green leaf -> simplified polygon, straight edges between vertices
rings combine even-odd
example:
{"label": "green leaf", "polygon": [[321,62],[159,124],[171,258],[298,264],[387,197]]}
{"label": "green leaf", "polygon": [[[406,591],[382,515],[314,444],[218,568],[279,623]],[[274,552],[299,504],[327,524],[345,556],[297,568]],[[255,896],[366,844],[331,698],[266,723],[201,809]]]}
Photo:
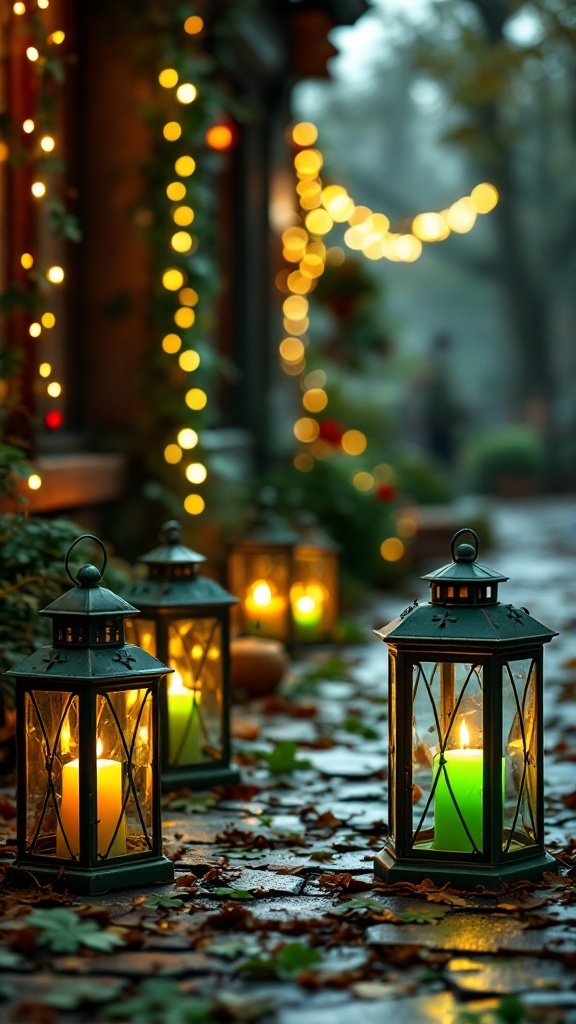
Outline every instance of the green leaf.
{"label": "green leaf", "polygon": [[276,953],[267,957],[250,958],[242,962],[239,966],[239,970],[243,975],[254,978],[276,977],[281,980],[290,980],[296,977],[302,970],[323,962],[323,956],[319,951],[304,944],[296,942],[287,944]]}
{"label": "green leaf", "polygon": [[312,852],[309,856],[309,858],[311,861],[323,863],[331,861],[334,857],[334,851],[328,850],[317,850]]}
{"label": "green leaf", "polygon": [[162,896],[156,896],[152,895],[147,897],[146,901],[142,905],[143,908],[148,909],[164,909],[181,908],[184,904],[180,898],[166,895]]}
{"label": "green leaf", "polygon": [[217,798],[211,794],[191,794],[177,796],[170,799],[164,805],[168,810],[181,811],[185,814],[202,813],[218,804]]}
{"label": "green leaf", "polygon": [[229,960],[235,959],[239,956],[256,956],[261,952],[261,948],[256,942],[252,942],[248,939],[242,939],[240,940],[233,940],[226,942],[215,943],[208,946],[203,946],[202,949],[207,954]]}
{"label": "green leaf", "polygon": [[380,733],[373,727],[364,723],[360,718],[352,717],[347,717],[341,724],[340,728],[352,734],[359,735],[366,739],[380,739]]}
{"label": "green leaf", "polygon": [[110,952],[115,948],[125,945],[124,940],[116,933],[101,929],[94,919],[83,920],[71,910],[64,908],[45,909],[40,908],[30,911],[25,920],[26,924],[39,931],[34,942],[40,948],[45,947],[54,953],[75,953],[83,946],[103,952]]}
{"label": "green leaf", "polygon": [[383,903],[375,899],[367,897],[356,897],[339,904],[332,909],[331,913],[338,914],[344,914],[350,911],[359,911],[366,910],[380,914],[384,913],[387,909]]}
{"label": "green leaf", "polygon": [[216,1024],[210,1002],[195,996],[182,993],[177,983],[169,979],[151,978],[143,982],[137,995],[133,997],[105,1008],[101,1020],[119,1019],[130,1024]]}
{"label": "green leaf", "polygon": [[297,770],[305,770],[313,767],[312,763],[308,760],[297,757],[298,745],[295,741],[284,740],[277,743],[271,752],[260,751],[258,753],[261,758],[266,761],[270,772],[274,774],[283,774],[290,773]]}
{"label": "green leaf", "polygon": [[22,958],[21,954],[6,948],[0,948],[0,969],[10,969],[16,966],[22,962]]}
{"label": "green leaf", "polygon": [[54,986],[51,990],[44,994],[36,997],[41,1004],[64,1010],[74,1010],[86,1003],[102,1004],[116,999],[124,987],[125,982],[120,980],[114,984],[108,984],[104,985],[98,982],[70,979],[65,986]]}
{"label": "green leaf", "polygon": [[219,887],[211,890],[211,894],[214,895],[225,897],[232,899],[253,899],[254,895],[247,890],[224,887]]}

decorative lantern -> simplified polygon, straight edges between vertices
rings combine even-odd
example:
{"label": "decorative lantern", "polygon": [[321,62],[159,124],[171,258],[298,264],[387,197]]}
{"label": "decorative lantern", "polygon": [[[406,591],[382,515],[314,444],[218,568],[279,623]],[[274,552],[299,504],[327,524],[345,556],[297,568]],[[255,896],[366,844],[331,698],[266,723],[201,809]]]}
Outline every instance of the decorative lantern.
{"label": "decorative lantern", "polygon": [[282,640],[289,646],[293,646],[295,637],[291,603],[292,586],[295,581],[294,572],[294,552],[300,536],[271,508],[268,496],[264,493],[259,500],[257,518],[244,536],[231,545],[228,561],[228,584],[232,592],[238,595],[240,602],[234,617],[235,628],[238,633]]}
{"label": "decorative lantern", "polygon": [[162,529],[162,545],[140,559],[148,568],[147,576],[134,582],[125,595],[144,614],[130,626],[136,640],[144,649],[166,661],[174,671],[161,690],[162,766],[162,781],[164,789],[185,784],[199,789],[239,781],[239,772],[230,765],[230,646],[229,612],[236,599],[213,580],[199,576],[199,568],[206,558],[180,543],[181,529],[179,522],[169,521]]}
{"label": "decorative lantern", "polygon": [[296,640],[301,643],[319,642],[330,639],[338,609],[339,557],[339,547],[324,532],[317,528],[312,517],[303,517],[300,524],[302,533],[294,552],[293,582],[290,592],[291,605]]}
{"label": "decorative lantern", "polygon": [[18,806],[18,853],[12,874],[27,881],[31,876],[47,884],[59,881],[72,891],[89,895],[120,887],[170,881],[175,877],[172,863],[162,855],[158,741],[158,697],[160,680],[169,670],[167,666],[137,647],[125,643],[125,618],[138,614],[136,608],[100,585],[101,573],[94,565],[84,565],[74,579],[68,565],[74,546],[83,539],[95,540],[102,549],[106,566],[106,552],[98,538],[87,535],[74,542],[65,559],[66,572],[76,586],[39,613],[53,618],[53,647],[42,647],[9,672],[17,681]]}
{"label": "decorative lantern", "polygon": [[[431,582],[431,602],[420,605],[416,602],[378,632],[389,648],[389,841],[375,859],[375,873],[386,881],[431,879],[441,884],[449,882],[472,888],[481,883],[490,889],[520,878],[539,878],[554,862],[543,846],[543,742],[542,679],[543,645],[557,634],[530,616],[527,610],[498,602],[498,584],[509,578],[477,563],[478,536],[465,528],[452,537],[453,562],[423,577]],[[475,543],[454,543],[464,532],[473,536]]]}

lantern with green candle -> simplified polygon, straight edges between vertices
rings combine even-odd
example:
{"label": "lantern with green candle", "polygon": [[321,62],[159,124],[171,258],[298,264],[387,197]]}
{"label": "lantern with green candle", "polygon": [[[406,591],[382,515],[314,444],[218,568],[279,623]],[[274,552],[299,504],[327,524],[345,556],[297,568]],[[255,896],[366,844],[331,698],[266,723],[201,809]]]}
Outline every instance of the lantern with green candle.
{"label": "lantern with green candle", "polygon": [[[497,586],[508,578],[477,562],[478,539],[473,530],[462,529],[452,539],[452,562],[423,577],[431,584],[431,602],[412,605],[377,633],[389,647],[389,840],[375,860],[375,874],[389,881],[425,879],[473,887],[480,883],[491,889],[518,878],[540,878],[553,862],[543,847],[543,796],[542,681],[543,645],[557,634],[530,615],[527,609],[499,603]],[[455,543],[466,533],[473,543]]]}

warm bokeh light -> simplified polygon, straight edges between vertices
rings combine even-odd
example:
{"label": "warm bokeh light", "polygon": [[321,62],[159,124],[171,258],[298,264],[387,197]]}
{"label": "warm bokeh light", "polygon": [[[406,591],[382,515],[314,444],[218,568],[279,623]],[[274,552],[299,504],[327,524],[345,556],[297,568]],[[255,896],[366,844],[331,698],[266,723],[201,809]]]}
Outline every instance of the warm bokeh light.
{"label": "warm bokeh light", "polygon": [[29,332],[30,336],[34,337],[38,337],[41,333],[42,327],[41,329],[41,324],[37,322],[32,322],[29,327]]}
{"label": "warm bokeh light", "polygon": [[318,150],[312,149],[305,149],[298,153],[294,159],[294,166],[299,177],[304,178],[313,178],[317,176],[322,167],[323,161],[322,155]]}
{"label": "warm bokeh light", "polygon": [[26,55],[31,62],[36,62],[39,58],[39,52],[37,48],[33,46],[29,46],[26,51]]}
{"label": "warm bokeh light", "polygon": [[365,451],[367,445],[367,441],[365,436],[360,430],[350,429],[343,434],[341,442],[342,448],[347,454],[354,456],[361,454]]}
{"label": "warm bokeh light", "polygon": [[194,35],[199,34],[204,29],[204,21],[199,15],[190,15],[184,22],[184,29],[187,34]]}
{"label": "warm bokeh light", "polygon": [[177,291],[184,285],[185,281],[184,274],[177,268],[168,268],[163,274],[162,279],[162,283],[165,289],[171,291]]}
{"label": "warm bokeh light", "polygon": [[176,92],[176,97],[180,103],[187,105],[193,102],[197,96],[197,89],[192,83],[184,83],[179,86]]}
{"label": "warm bokeh light", "polygon": [[359,471],[353,475],[352,482],[355,488],[363,492],[368,492],[372,490],[374,486],[374,477],[369,472],[363,471]]}
{"label": "warm bokeh light", "polygon": [[307,316],[309,305],[307,299],[302,296],[293,295],[285,299],[282,306],[284,314],[287,318],[298,321],[303,319]]}
{"label": "warm bokeh light", "polygon": [[412,234],[406,234],[401,236],[396,240],[395,247],[395,252],[398,259],[405,262],[413,262],[419,258],[422,252],[422,242]]}
{"label": "warm bokeh light", "polygon": [[50,329],[54,326],[56,322],[56,318],[54,314],[50,312],[45,312],[41,317],[41,323],[46,329]]}
{"label": "warm bokeh light", "polygon": [[398,532],[401,537],[411,538],[417,533],[418,524],[416,518],[411,515],[405,514],[398,517],[397,526]]}
{"label": "warm bokeh light", "polygon": [[320,209],[316,209],[307,214],[305,221],[308,231],[313,235],[323,235],[328,233],[333,227],[333,221],[331,216],[326,210]]}
{"label": "warm bokeh light", "polygon": [[324,388],[327,381],[327,375],[325,371],[321,369],[317,369],[310,371],[303,379],[302,384],[305,390],[313,388]]}
{"label": "warm bokeh light", "polygon": [[162,345],[163,350],[168,354],[174,354],[180,350],[182,343],[180,337],[174,333],[170,333],[163,338]]}
{"label": "warm bokeh light", "polygon": [[34,259],[32,255],[28,253],[23,253],[20,261],[23,268],[28,270],[32,268],[34,264]]}
{"label": "warm bokeh light", "polygon": [[35,129],[35,122],[30,117],[24,121],[22,126],[23,130],[26,134],[31,134]]}
{"label": "warm bokeh light", "polygon": [[184,329],[190,328],[195,323],[195,313],[190,307],[182,306],[176,310],[174,317],[174,321],[179,328]]}
{"label": "warm bokeh light", "polygon": [[190,349],[190,350],[183,351],[179,357],[179,364],[182,370],[186,372],[194,372],[200,364],[200,355],[194,350]]}
{"label": "warm bokeh light", "polygon": [[383,463],[374,467],[373,473],[375,478],[378,483],[387,483],[393,478],[393,469],[389,464]]}
{"label": "warm bokeh light", "polygon": [[328,397],[325,391],[320,388],[313,388],[305,392],[302,399],[302,403],[304,407],[308,412],[315,413],[322,411],[328,405]]}
{"label": "warm bokeh light", "polygon": [[26,13],[26,8],[25,3],[21,0],[17,0],[13,5],[13,10],[14,14],[20,16]]}
{"label": "warm bokeh light", "polygon": [[309,472],[313,469],[315,462],[314,458],[307,452],[300,452],[294,458],[294,465],[297,470],[301,472]]}
{"label": "warm bokeh light", "polygon": [[465,233],[471,230],[476,220],[477,214],[473,201],[470,197],[466,197],[459,200],[450,207],[447,213],[447,223],[451,230],[457,233]]}
{"label": "warm bokeh light", "polygon": [[59,397],[62,391],[62,388],[60,383],[56,381],[53,381],[47,385],[47,392],[50,397],[55,398]]}
{"label": "warm bokeh light", "polygon": [[51,136],[48,135],[43,137],[40,141],[40,145],[43,151],[48,153],[53,151],[55,147],[55,139]]}
{"label": "warm bokeh light", "polygon": [[186,393],[185,400],[187,406],[193,410],[198,411],[204,408],[207,403],[207,395],[202,389],[196,388],[192,388]]}
{"label": "warm bokeh light", "polygon": [[28,478],[28,485],[31,490],[38,490],[42,485],[42,479],[39,474],[32,473]]}
{"label": "warm bokeh light", "polygon": [[189,251],[192,246],[192,237],[188,232],[180,231],[174,234],[171,239],[171,246],[176,252],[185,253]]}
{"label": "warm bokeh light", "polygon": [[301,340],[296,337],[287,337],[280,343],[279,350],[282,359],[288,362],[299,362],[304,356],[305,349]]}
{"label": "warm bokeh light", "polygon": [[41,198],[45,195],[46,191],[46,186],[43,182],[39,181],[34,181],[31,186],[31,191],[35,198]]}
{"label": "warm bokeh light", "polygon": [[233,130],[227,125],[223,124],[218,124],[211,127],[206,133],[206,143],[213,149],[219,151],[224,151],[230,147],[234,140]]}
{"label": "warm bokeh light", "polygon": [[173,220],[178,226],[185,227],[191,224],[194,219],[194,212],[192,208],[188,206],[178,206],[173,211]]}
{"label": "warm bokeh light", "polygon": [[158,80],[162,88],[172,88],[177,84],[179,76],[177,71],[171,67],[163,70],[159,73]]}
{"label": "warm bokeh light", "polygon": [[50,377],[52,370],[52,365],[48,362],[42,362],[39,367],[39,374],[44,378]]}
{"label": "warm bokeh light", "polygon": [[299,268],[302,275],[311,279],[314,279],[321,276],[324,271],[325,264],[321,256],[311,252],[307,252],[300,263]]}
{"label": "warm bokeh light", "polygon": [[180,124],[174,120],[165,124],[163,128],[163,136],[168,141],[175,141],[179,139],[182,133],[182,128]]}
{"label": "warm bokeh light", "polygon": [[167,445],[164,450],[164,458],[167,463],[172,464],[176,464],[181,461],[183,454],[181,447],[177,444],[172,443]]}
{"label": "warm bokeh light", "polygon": [[403,542],[398,537],[389,537],[383,541],[380,547],[380,551],[383,559],[390,562],[394,562],[398,561],[403,557],[405,549]]}
{"label": "warm bokeh light", "polygon": [[188,465],[185,472],[186,477],[188,481],[194,484],[200,484],[205,481],[207,474],[206,466],[203,463],[197,462]]}
{"label": "warm bokeh light", "polygon": [[471,192],[470,198],[477,213],[480,214],[485,214],[491,211],[497,205],[499,198],[497,189],[490,183],[485,182],[477,185]]}
{"label": "warm bokeh light", "polygon": [[54,45],[60,45],[64,42],[65,38],[65,32],[62,30],[57,30],[48,35],[48,42]]}
{"label": "warm bokeh light", "polygon": [[198,295],[196,291],[190,287],[186,287],[180,291],[178,297],[181,305],[194,306],[198,303]]}
{"label": "warm bokeh light", "polygon": [[299,146],[306,147],[313,146],[318,137],[318,129],[312,122],[300,122],[293,127],[292,132],[292,138],[294,143]]}
{"label": "warm bokeh light", "polygon": [[310,443],[316,440],[319,435],[319,426],[316,420],[309,417],[302,417],[295,422],[293,429],[296,439],[302,443]]}
{"label": "warm bokeh light", "polygon": [[303,274],[299,269],[289,274],[286,281],[287,290],[298,295],[305,295],[310,291],[312,284],[312,278]]}
{"label": "warm bokeh light", "polygon": [[333,247],[329,247],[326,252],[326,263],[332,266],[341,266],[345,261],[345,254],[343,249],[337,245]]}
{"label": "warm bokeh light", "polygon": [[434,242],[444,240],[450,233],[450,229],[443,215],[433,212],[425,212],[416,216],[412,223],[412,232],[416,237],[425,242]]}
{"label": "warm bokeh light", "polygon": [[174,166],[177,174],[182,177],[188,177],[194,173],[196,166],[194,159],[188,155],[183,155],[176,160]]}
{"label": "warm bokeh light", "polygon": [[65,275],[64,269],[57,265],[47,268],[46,276],[49,281],[54,284],[59,284],[63,282]]}
{"label": "warm bokeh light", "polygon": [[351,226],[358,226],[366,221],[372,214],[372,210],[365,206],[356,206],[348,221]]}
{"label": "warm bokeh light", "polygon": [[177,441],[181,448],[188,450],[194,448],[198,443],[199,437],[196,431],[190,428],[184,428],[177,434]]}
{"label": "warm bokeh light", "polygon": [[184,199],[186,195],[186,185],[182,182],[171,182],[166,189],[166,193],[169,199],[173,201],[180,201]]}
{"label": "warm bokeh light", "polygon": [[306,317],[300,320],[296,320],[286,317],[283,320],[283,326],[285,331],[291,335],[300,336],[304,335],[308,329],[309,325],[309,317]]}
{"label": "warm bokeh light", "polygon": [[205,501],[199,494],[190,494],[185,498],[184,503],[185,511],[192,515],[201,514],[205,507]]}

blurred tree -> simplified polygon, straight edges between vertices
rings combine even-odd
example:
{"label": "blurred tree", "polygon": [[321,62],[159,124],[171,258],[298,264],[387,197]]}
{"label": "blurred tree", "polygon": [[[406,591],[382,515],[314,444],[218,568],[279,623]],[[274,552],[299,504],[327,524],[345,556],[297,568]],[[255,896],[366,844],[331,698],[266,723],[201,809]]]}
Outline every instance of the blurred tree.
{"label": "blurred tree", "polygon": [[576,179],[573,171],[576,154],[576,8],[572,0],[435,0],[428,23],[420,27],[411,46],[416,69],[439,84],[458,118],[443,140],[464,148],[471,164],[497,187],[502,199],[493,214],[496,244],[493,257],[485,267],[501,282],[516,352],[516,395],[528,409],[546,409],[554,393],[553,350],[554,313],[576,254],[573,225],[576,214]]}

